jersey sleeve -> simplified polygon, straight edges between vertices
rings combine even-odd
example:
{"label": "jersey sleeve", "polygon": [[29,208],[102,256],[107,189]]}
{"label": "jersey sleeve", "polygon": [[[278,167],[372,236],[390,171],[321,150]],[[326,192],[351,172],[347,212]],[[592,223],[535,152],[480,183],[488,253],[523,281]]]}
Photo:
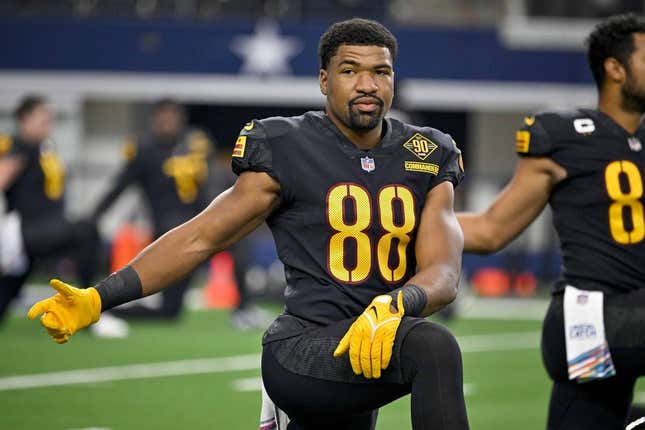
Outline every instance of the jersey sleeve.
{"label": "jersey sleeve", "polygon": [[444,153],[442,157],[438,175],[436,177],[431,186],[432,187],[446,181],[450,182],[456,187],[463,179],[465,175],[463,161],[461,152],[452,138],[446,135],[446,138],[442,144],[441,149]]}
{"label": "jersey sleeve", "polygon": [[519,156],[548,156],[552,151],[552,141],[546,128],[544,122],[544,117],[539,114],[534,116],[524,118],[523,125],[516,133],[516,151]]}
{"label": "jersey sleeve", "polygon": [[265,172],[277,180],[278,179],[273,167],[272,150],[265,128],[260,121],[253,120],[245,125],[241,131],[235,143],[232,155],[232,170],[237,176],[246,171]]}
{"label": "jersey sleeve", "polygon": [[141,172],[141,166],[140,146],[135,137],[128,137],[122,145],[121,150],[121,155],[123,163],[119,171],[112,181],[110,188],[102,197],[96,206],[92,214],[92,218],[99,219],[105,211],[109,209],[116,200],[128,186],[136,182],[140,178]]}

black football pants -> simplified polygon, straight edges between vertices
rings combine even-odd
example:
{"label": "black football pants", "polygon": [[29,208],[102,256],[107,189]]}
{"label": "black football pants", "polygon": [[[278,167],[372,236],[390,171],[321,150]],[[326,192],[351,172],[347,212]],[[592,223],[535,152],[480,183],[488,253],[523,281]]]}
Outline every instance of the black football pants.
{"label": "black football pants", "polygon": [[545,366],[553,382],[547,430],[584,430],[588,429],[619,430],[624,429],[632,400],[635,381],[640,376],[645,375],[645,290],[636,292],[610,296],[606,295],[604,299],[604,319],[606,335],[617,375],[606,379],[579,384],[568,379],[564,330],[563,294],[554,295],[544,322],[542,340],[542,353]]}
{"label": "black football pants", "polygon": [[[263,348],[262,371],[264,385],[276,406],[288,414],[290,418],[289,430],[331,429],[338,430],[370,430],[375,427],[377,409],[411,392],[412,421],[414,430],[466,430],[468,426],[463,391],[462,366],[460,350],[453,336],[443,327],[428,322],[413,327],[402,342],[400,364],[405,383],[372,382],[366,383],[337,382],[293,373],[283,367],[272,352],[271,343]],[[337,359],[349,359],[345,356]],[[337,360],[330,356],[329,360]]]}

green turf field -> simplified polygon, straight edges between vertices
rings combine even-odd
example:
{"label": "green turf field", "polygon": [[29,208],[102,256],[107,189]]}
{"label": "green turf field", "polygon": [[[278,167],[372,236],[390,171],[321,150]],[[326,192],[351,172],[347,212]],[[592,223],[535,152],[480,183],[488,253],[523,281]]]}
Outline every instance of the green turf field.
{"label": "green turf field", "polygon": [[[0,332],[0,429],[157,429],[257,429],[260,395],[257,389],[260,332],[238,332],[231,329],[226,311],[195,311],[187,313],[182,321],[175,324],[133,323],[131,336],[124,340],[99,340],[86,333],[78,333],[66,346],[52,343],[38,323],[13,316]],[[542,367],[538,347],[540,321],[510,321],[469,319],[453,322],[449,326],[458,337],[464,353],[464,381],[471,428],[475,430],[536,430],[544,428],[548,391],[547,377]],[[409,402],[407,397],[385,408],[380,412],[378,429],[410,429]],[[29,378],[21,376],[38,373],[48,374]],[[112,369],[91,372],[87,370],[103,367]],[[237,357],[230,360],[214,359],[222,357]],[[72,371],[63,375],[51,372]]]}

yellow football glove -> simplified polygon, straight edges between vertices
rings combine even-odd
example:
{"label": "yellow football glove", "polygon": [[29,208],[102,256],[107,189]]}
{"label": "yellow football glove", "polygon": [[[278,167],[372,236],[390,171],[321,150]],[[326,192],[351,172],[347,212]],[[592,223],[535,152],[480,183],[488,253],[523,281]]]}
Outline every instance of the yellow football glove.
{"label": "yellow football glove", "polygon": [[355,374],[360,375],[361,373],[367,378],[380,378],[382,369],[386,369],[390,362],[395,335],[404,313],[402,292],[398,292],[397,305],[398,312],[392,313],[391,308],[392,297],[388,295],[376,296],[366,309],[351,326],[339,343],[333,354],[337,358],[349,351],[350,363]]}
{"label": "yellow football glove", "polygon": [[99,320],[101,311],[101,300],[100,296],[95,288],[79,289],[66,284],[59,280],[53,279],[49,283],[58,293],[47,299],[38,302],[31,307],[27,316],[31,320],[42,314],[40,321],[54,341],[60,344],[67,342],[70,336],[79,330],[92,324]]}

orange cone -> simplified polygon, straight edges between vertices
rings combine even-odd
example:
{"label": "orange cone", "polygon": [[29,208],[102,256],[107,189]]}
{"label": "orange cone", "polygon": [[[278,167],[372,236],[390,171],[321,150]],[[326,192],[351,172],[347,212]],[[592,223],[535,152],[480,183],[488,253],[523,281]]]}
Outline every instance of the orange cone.
{"label": "orange cone", "polygon": [[240,297],[234,273],[234,261],[232,255],[228,252],[221,252],[212,257],[210,261],[210,268],[207,283],[204,290],[206,305],[208,308],[229,309],[235,308],[240,303]]}
{"label": "orange cone", "polygon": [[534,275],[530,272],[523,272],[515,276],[513,283],[513,287],[515,292],[518,296],[527,297],[533,296],[537,287],[537,281]]}
{"label": "orange cone", "polygon": [[504,271],[500,269],[490,268],[483,268],[476,272],[472,277],[471,282],[476,293],[481,296],[488,297],[499,297],[507,294],[510,289],[510,276]]}
{"label": "orange cone", "polygon": [[119,229],[115,235],[112,243],[111,254],[111,271],[114,272],[124,267],[141,251],[152,241],[150,235],[133,224],[123,224]]}

